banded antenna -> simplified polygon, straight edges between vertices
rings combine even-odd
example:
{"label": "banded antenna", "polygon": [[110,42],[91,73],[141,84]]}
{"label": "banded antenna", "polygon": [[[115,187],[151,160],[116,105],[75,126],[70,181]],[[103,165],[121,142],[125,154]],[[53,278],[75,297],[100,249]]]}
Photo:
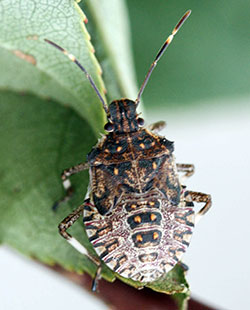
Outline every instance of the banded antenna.
{"label": "banded antenna", "polygon": [[109,110],[107,105],[94,82],[92,78],[87,71],[80,63],[76,58],[75,56],[71,54],[66,50],[61,47],[55,43],[47,39],[44,39],[45,41],[62,52],[73,62],[84,72],[91,85],[95,91],[99,98],[102,103],[104,109],[107,115],[109,114]]}
{"label": "banded antenna", "polygon": [[178,31],[185,21],[189,16],[191,14],[191,10],[188,10],[183,16],[177,24],[170,35],[169,35],[167,39],[162,46],[159,51],[150,67],[148,72],[142,84],[137,97],[135,101],[137,105],[139,104],[141,96],[150,77],[159,60],[166,50],[168,46],[169,46],[175,35]]}

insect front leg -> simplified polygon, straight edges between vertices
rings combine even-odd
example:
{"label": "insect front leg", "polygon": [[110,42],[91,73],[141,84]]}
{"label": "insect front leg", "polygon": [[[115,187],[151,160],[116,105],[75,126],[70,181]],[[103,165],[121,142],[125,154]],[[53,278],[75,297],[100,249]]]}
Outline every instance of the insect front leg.
{"label": "insect front leg", "polygon": [[190,177],[194,174],[195,168],[193,164],[182,164],[178,163],[176,164],[177,170],[177,172],[183,172],[184,174],[181,178],[181,182],[185,181],[188,177]]}
{"label": "insect front leg", "polygon": [[166,122],[164,121],[159,121],[154,123],[150,125],[149,126],[149,130],[154,132],[156,133],[162,130],[166,127]]}
{"label": "insect front leg", "polygon": [[65,189],[66,195],[61,199],[55,202],[52,208],[55,211],[60,204],[69,200],[73,193],[73,189],[71,183],[69,179],[70,176],[78,173],[89,168],[89,164],[87,163],[82,163],[80,164],[65,170],[63,172],[61,175],[61,177],[64,189]]}
{"label": "insect front leg", "polygon": [[67,229],[71,227],[79,218],[83,214],[84,206],[89,204],[90,203],[86,202],[85,203],[81,205],[64,219],[59,225],[58,228],[59,228],[59,232],[77,251],[86,256],[96,265],[97,265],[97,269],[95,277],[93,281],[92,287],[92,291],[96,291],[97,287],[97,283],[101,276],[101,264],[100,260],[89,254],[86,248],[76,239],[70,235],[67,231]]}
{"label": "insect front leg", "polygon": [[211,196],[208,194],[203,193],[199,192],[188,191],[188,193],[190,196],[192,201],[194,202],[201,203],[205,203],[205,204],[199,211],[196,215],[195,219],[195,223],[199,223],[198,222],[203,215],[209,210],[212,204]]}

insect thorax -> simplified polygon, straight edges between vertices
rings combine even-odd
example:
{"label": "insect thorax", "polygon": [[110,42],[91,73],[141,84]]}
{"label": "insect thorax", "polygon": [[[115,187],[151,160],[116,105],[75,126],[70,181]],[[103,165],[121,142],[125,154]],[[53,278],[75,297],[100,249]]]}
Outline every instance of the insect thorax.
{"label": "insect thorax", "polygon": [[173,143],[160,136],[156,135],[145,129],[138,129],[137,131],[125,133],[119,133],[113,132],[104,137],[102,141],[89,153],[88,158],[91,168],[90,167],[92,198],[94,203],[101,214],[105,214],[116,205],[125,193],[141,194],[149,191],[153,188],[158,188],[164,193],[166,198],[169,197],[175,205],[179,202],[180,186],[176,172],[173,154]]}

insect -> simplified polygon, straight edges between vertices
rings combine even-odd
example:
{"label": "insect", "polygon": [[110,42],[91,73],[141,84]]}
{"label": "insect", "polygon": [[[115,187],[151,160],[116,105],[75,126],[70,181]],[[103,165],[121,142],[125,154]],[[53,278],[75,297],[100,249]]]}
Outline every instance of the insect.
{"label": "insect", "polygon": [[[88,154],[86,163],[82,163],[66,170],[62,174],[63,185],[67,195],[54,206],[68,199],[72,191],[69,176],[89,168],[90,183],[88,192],[83,203],[60,223],[59,232],[68,242],[97,265],[96,276],[92,287],[94,291],[101,272],[101,261],[121,276],[145,283],[153,282],[168,272],[178,263],[189,244],[195,221],[194,202],[205,203],[196,215],[200,216],[206,213],[212,204],[210,195],[198,192],[187,191],[178,174],[183,172],[182,179],[189,177],[194,173],[194,166],[190,164],[176,164],[173,153],[174,143],[157,134],[166,123],[161,121],[153,124],[148,129],[144,127],[144,121],[136,112],[143,91],[155,66],[171,42],[174,36],[191,13],[190,9],[182,17],[160,49],[143,82],[135,101],[128,99],[115,100],[108,106],[98,90],[93,80],[86,70],[75,57],[53,42],[46,39],[46,42],[60,50],[84,72],[102,103],[108,121],[104,127],[107,133]],[[69,234],[66,230],[82,215],[87,235],[98,257],[89,254],[85,247]]]}

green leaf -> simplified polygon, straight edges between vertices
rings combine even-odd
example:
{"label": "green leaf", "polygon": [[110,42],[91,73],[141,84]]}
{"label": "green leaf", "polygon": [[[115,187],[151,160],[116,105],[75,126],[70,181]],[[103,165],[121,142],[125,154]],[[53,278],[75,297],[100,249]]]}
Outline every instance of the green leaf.
{"label": "green leaf", "polygon": [[[104,97],[104,88],[100,67],[93,53],[93,47],[83,21],[86,18],[74,1],[62,0],[58,1],[52,0],[46,2],[21,0],[12,2],[4,0],[0,2],[1,17],[0,42],[0,65],[2,69],[0,76],[0,159],[1,163],[0,174],[1,215],[0,220],[0,242],[5,243],[28,255],[48,264],[58,264],[66,269],[80,272],[87,272],[93,276],[97,267],[71,247],[58,233],[57,226],[61,220],[82,203],[88,184],[88,172],[83,172],[72,177],[72,182],[76,192],[72,200],[60,208],[55,214],[50,208],[56,200],[64,195],[59,174],[64,169],[85,161],[87,154],[95,144],[104,123],[104,113],[96,94],[83,73],[61,52],[44,42],[44,38],[54,41],[76,56],[92,76]],[[128,41],[128,31],[124,3],[114,1],[112,7],[113,13],[120,22],[117,27],[112,19],[104,20],[111,8],[103,3],[99,7],[97,1],[86,1],[81,5],[87,12],[89,22],[88,27],[92,34],[97,57],[105,70],[104,79],[110,100],[135,93],[134,78]],[[166,293],[187,292],[187,286],[182,270],[175,268],[164,280],[151,284],[149,288]],[[86,236],[82,222],[78,221],[70,230],[71,234],[84,244],[90,252],[95,253]],[[112,282],[117,275],[104,266],[102,276]],[[141,285],[130,280],[121,279],[127,283],[136,287]],[[121,61],[119,61],[119,48],[122,48]],[[123,30],[123,36],[118,35]]]}
{"label": "green leaf", "polygon": [[83,118],[87,119],[97,133],[101,130],[103,121],[103,113],[99,99],[93,92],[91,85],[79,68],[59,51],[45,42],[44,39],[47,38],[68,50],[84,65],[93,78],[102,95],[104,96],[104,86],[101,76],[101,69],[93,53],[94,50],[90,42],[90,37],[83,22],[86,18],[75,1],[61,0],[51,0],[43,3],[40,1],[23,0],[15,1],[3,0],[0,4],[1,21],[0,36],[1,61],[0,65],[4,73],[0,80],[0,88],[18,91],[30,92],[44,98],[51,98],[63,104],[74,108]]}
{"label": "green leaf", "polygon": [[189,287],[184,275],[183,267],[177,264],[174,268],[163,277],[149,285],[147,287],[151,288],[156,291],[161,292],[168,292],[168,294],[184,293],[187,294],[189,293]]}
{"label": "green leaf", "polygon": [[176,302],[178,306],[179,310],[188,310],[188,302],[190,294],[188,293],[177,293],[172,296],[173,298]]}
{"label": "green leaf", "polygon": [[[133,66],[132,51],[130,47],[130,30],[128,22],[128,16],[125,1],[109,0],[108,5],[105,1],[93,0],[88,0],[80,3],[80,7],[86,12],[87,16],[93,16],[89,19],[88,28],[90,29],[92,36],[92,41],[96,49],[96,54],[98,55],[98,59],[103,69],[103,74],[106,86],[108,90],[107,95],[110,101],[124,97],[132,99],[135,99],[138,91],[136,85],[136,81]],[[112,74],[110,74],[110,67],[112,67],[117,78],[115,82],[114,82]]]}
{"label": "green leaf", "polygon": [[[71,178],[77,192],[70,205],[66,204],[55,213],[51,209],[53,202],[63,195],[59,172],[75,163],[84,161],[95,139],[95,134],[89,124],[84,120],[72,109],[64,107],[52,101],[48,103],[33,95],[19,95],[7,91],[0,93],[0,101],[1,119],[0,126],[1,146],[0,159],[2,164],[0,172],[1,188],[0,192],[1,198],[0,241],[18,249],[25,254],[36,258],[47,264],[60,264],[66,269],[80,272],[87,271],[93,275],[96,268],[86,258],[73,249],[58,233],[58,223],[83,199],[88,183],[87,171]],[[82,223],[78,221],[71,230],[89,249],[91,247],[85,235]],[[113,278],[108,272],[106,277]]]}

